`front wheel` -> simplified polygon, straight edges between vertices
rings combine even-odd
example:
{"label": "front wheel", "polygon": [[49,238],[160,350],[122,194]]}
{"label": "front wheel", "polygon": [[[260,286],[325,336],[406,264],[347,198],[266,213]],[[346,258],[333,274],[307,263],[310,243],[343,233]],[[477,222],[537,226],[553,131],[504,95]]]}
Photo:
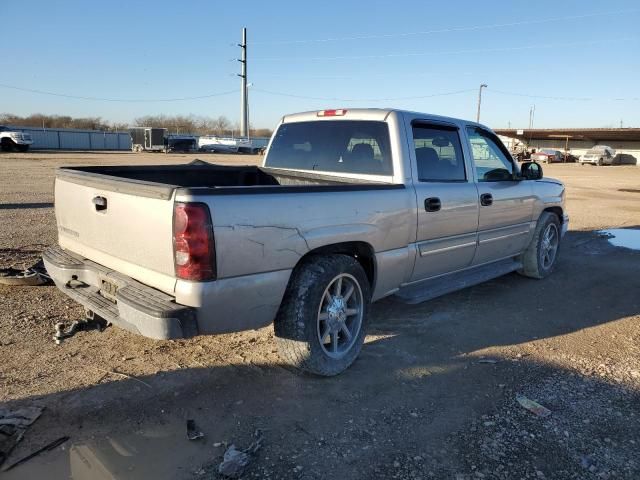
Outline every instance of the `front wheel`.
{"label": "front wheel", "polygon": [[7,138],[4,138],[0,144],[0,147],[2,151],[9,152],[13,150],[13,146],[15,145],[13,141]]}
{"label": "front wheel", "polygon": [[357,357],[364,341],[370,301],[370,285],[363,268],[355,258],[345,255],[312,256],[297,267],[292,276],[274,324],[274,329],[280,355],[285,362],[295,367],[318,375],[327,376],[337,375],[347,369]]}
{"label": "front wheel", "polygon": [[604,159],[600,158],[597,163],[598,166],[603,166],[603,160]]}
{"label": "front wheel", "polygon": [[541,279],[546,277],[551,274],[555,266],[557,260],[560,244],[561,226],[559,218],[556,214],[549,212],[543,212],[538,221],[531,241],[521,258],[523,264],[522,269],[517,272],[531,278]]}

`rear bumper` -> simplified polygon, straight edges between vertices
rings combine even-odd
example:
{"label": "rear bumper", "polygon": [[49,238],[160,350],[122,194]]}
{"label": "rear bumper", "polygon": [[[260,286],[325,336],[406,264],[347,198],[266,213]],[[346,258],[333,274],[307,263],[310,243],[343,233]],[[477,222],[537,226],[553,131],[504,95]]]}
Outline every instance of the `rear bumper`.
{"label": "rear bumper", "polygon": [[55,246],[44,251],[43,258],[47,271],[59,289],[68,296],[107,321],[117,326],[153,339],[174,339],[191,337],[198,334],[196,309],[177,304],[173,297],[142,284],[128,277]]}

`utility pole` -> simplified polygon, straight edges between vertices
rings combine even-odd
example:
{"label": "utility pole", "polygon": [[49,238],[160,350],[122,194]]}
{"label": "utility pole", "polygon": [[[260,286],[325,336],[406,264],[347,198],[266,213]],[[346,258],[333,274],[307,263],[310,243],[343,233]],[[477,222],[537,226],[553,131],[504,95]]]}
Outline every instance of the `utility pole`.
{"label": "utility pole", "polygon": [[530,106],[529,124],[529,129],[532,129],[533,127],[535,111],[535,105],[534,104],[531,108]]}
{"label": "utility pole", "polygon": [[476,120],[479,124],[480,118],[481,105],[482,89],[487,87],[487,84],[481,84],[479,88],[478,100],[477,113],[477,120]]}
{"label": "utility pole", "polygon": [[237,45],[241,48],[241,59],[237,60],[242,63],[240,76],[241,78],[241,107],[240,130],[240,137],[248,137],[248,127],[249,123],[248,112],[247,79],[247,30],[245,26],[242,31],[242,43]]}

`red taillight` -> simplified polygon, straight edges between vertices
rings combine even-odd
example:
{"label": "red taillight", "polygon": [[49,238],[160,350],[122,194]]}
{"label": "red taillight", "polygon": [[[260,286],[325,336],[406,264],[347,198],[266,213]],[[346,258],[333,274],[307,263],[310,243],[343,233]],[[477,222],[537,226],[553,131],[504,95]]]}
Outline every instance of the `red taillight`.
{"label": "red taillight", "polygon": [[215,263],[215,251],[211,218],[207,205],[202,203],[176,203],[174,207],[174,260],[176,276],[181,279],[197,281],[211,280],[215,279],[216,268]]}
{"label": "red taillight", "polygon": [[321,117],[338,116],[342,116],[346,114],[347,110],[345,109],[333,109],[331,110],[325,110],[319,111],[317,112],[317,116]]}

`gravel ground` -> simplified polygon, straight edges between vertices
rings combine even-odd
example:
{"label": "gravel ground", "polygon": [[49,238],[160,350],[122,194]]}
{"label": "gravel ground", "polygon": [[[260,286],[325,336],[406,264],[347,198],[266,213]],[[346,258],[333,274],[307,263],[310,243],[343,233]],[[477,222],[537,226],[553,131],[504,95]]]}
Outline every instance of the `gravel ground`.
{"label": "gravel ground", "polygon": [[[640,167],[583,167],[571,164],[545,166],[545,173],[566,182],[571,229],[564,242],[557,271],[545,281],[529,280],[514,274],[419,305],[409,306],[388,298],[373,305],[370,331],[360,358],[345,374],[327,380],[301,375],[280,365],[270,329],[177,341],[152,341],[115,328],[83,333],[57,347],[51,339],[55,322],[81,318],[83,310],[51,286],[11,288],[0,285],[0,405],[9,407],[38,403],[47,408],[11,457],[18,458],[62,435],[72,436],[67,444],[7,473],[2,478],[144,479],[181,478],[218,478],[217,467],[229,442],[243,449],[253,441],[255,429],[263,430],[265,441],[242,478],[314,478],[561,479],[640,479],[638,447],[640,440],[640,252],[614,247],[594,231],[604,228],[640,227]],[[62,165],[187,163],[198,155],[107,153],[42,153],[0,154],[0,266],[26,267],[38,259],[41,251],[56,240],[52,189],[55,167]],[[519,406],[515,396],[523,395],[549,408],[551,415],[542,419]],[[255,163],[260,157],[204,155],[205,160],[231,164]],[[185,439],[185,419],[194,419],[206,438],[192,443]]]}

